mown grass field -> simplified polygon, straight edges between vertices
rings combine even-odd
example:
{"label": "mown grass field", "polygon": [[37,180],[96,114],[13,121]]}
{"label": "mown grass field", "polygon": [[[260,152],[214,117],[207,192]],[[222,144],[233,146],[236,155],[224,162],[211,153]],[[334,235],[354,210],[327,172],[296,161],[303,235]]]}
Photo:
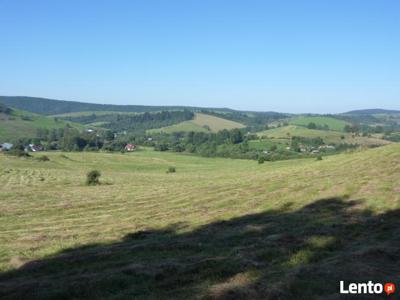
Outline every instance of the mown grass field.
{"label": "mown grass field", "polygon": [[351,125],[349,122],[331,117],[323,116],[301,116],[299,117],[295,117],[289,120],[289,124],[294,125],[302,126],[306,126],[310,123],[314,123],[318,126],[325,126],[325,125],[329,126],[329,129],[332,130],[339,131],[343,131],[343,130],[346,125]]}
{"label": "mown grass field", "polygon": [[229,120],[214,116],[200,113],[196,113],[193,120],[185,121],[178,124],[173,125],[161,128],[154,129],[148,130],[149,133],[154,132],[163,132],[167,133],[178,132],[186,132],[190,131],[199,132],[217,132],[224,129],[231,130],[229,129],[240,128],[246,127],[243,124]]}
{"label": "mown grass field", "polygon": [[[344,299],[338,293],[339,279],[353,282],[373,280],[380,282],[397,281],[400,265],[400,145],[395,144],[375,149],[326,157],[321,161],[306,159],[275,162],[258,165],[255,161],[205,158],[146,150],[129,154],[87,153],[44,153],[51,159],[47,162],[0,155],[0,298],[13,299],[248,299]],[[85,186],[85,173],[92,169],[102,171],[101,186]],[[177,173],[166,174],[168,166],[176,166]]]}
{"label": "mown grass field", "polygon": [[192,123],[194,123],[200,126],[208,126],[212,132],[217,132],[224,129],[231,130],[229,129],[240,128],[246,127],[243,124],[233,121],[214,116],[206,114],[198,113],[196,113]]}
{"label": "mown grass field", "polygon": [[319,137],[323,139],[325,143],[330,144],[328,143],[339,144],[343,143],[352,144],[356,144],[364,146],[377,145],[383,145],[390,144],[390,142],[379,138],[373,137],[369,137],[355,136],[354,134],[335,131],[329,130],[321,130],[309,129],[305,127],[292,125],[287,126],[279,127],[263,131],[258,133],[258,136],[266,138],[273,139],[279,144],[281,144],[285,142],[288,143],[291,137],[295,136],[300,137],[313,138],[317,138]]}
{"label": "mown grass field", "polygon": [[193,120],[188,120],[190,121],[186,121],[173,125],[160,128],[151,129],[146,131],[149,134],[154,133],[158,133],[165,132],[163,133],[183,132],[191,132],[189,131],[197,132],[209,132],[208,128],[199,125],[194,123]]}

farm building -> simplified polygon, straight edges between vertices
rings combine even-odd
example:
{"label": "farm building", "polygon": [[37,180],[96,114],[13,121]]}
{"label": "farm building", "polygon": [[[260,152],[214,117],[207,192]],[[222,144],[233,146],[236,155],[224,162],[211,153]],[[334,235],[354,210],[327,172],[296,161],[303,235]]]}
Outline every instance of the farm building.
{"label": "farm building", "polygon": [[11,149],[12,149],[13,145],[14,144],[8,143],[2,143],[4,144],[0,144],[0,151],[7,151]]}
{"label": "farm building", "polygon": [[331,145],[324,145],[317,147],[320,149],[324,149],[335,150],[335,146]]}
{"label": "farm building", "polygon": [[42,145],[38,144],[29,144],[27,148],[27,150],[34,152],[44,151],[44,147]]}
{"label": "farm building", "polygon": [[131,152],[135,150],[136,149],[136,145],[130,143],[126,145],[125,148],[126,151]]}

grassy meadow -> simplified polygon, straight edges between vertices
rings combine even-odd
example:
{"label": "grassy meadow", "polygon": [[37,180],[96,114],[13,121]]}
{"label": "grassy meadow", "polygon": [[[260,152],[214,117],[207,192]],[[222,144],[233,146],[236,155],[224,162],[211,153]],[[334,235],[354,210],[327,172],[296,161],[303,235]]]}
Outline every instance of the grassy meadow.
{"label": "grassy meadow", "polygon": [[[33,158],[20,158],[0,154],[0,298],[11,299],[52,299],[314,299],[343,299],[338,294],[339,280],[358,281],[375,280],[379,282],[397,279],[400,261],[400,145],[396,144],[374,149],[324,157],[322,161],[311,159],[270,162],[260,165],[250,160],[212,159],[143,149],[130,154],[77,152],[71,153],[54,152],[35,154]],[[85,186],[85,175],[92,168],[102,172],[100,186]],[[49,161],[39,161],[36,157],[47,154]],[[176,173],[165,173],[169,166],[176,167]]]}
{"label": "grassy meadow", "polygon": [[[257,133],[258,136],[262,138],[274,139],[277,144],[288,143],[290,142],[290,138],[294,136],[300,137],[313,138],[322,138],[325,143],[330,144],[339,144],[343,143],[352,144],[357,144],[362,146],[379,145],[383,145],[390,144],[390,141],[384,140],[380,138],[374,137],[369,137],[357,136],[353,134],[336,131],[328,130],[323,130],[309,129],[305,127],[293,125],[287,125],[289,126],[278,127],[271,129],[262,131]],[[254,141],[253,143],[257,142],[260,143],[265,143],[262,141]]]}
{"label": "grassy meadow", "polygon": [[12,114],[8,115],[0,113],[0,143],[8,141],[12,139],[27,137],[35,137],[38,129],[53,129],[64,128],[68,123],[73,127],[81,129],[85,127],[80,124],[58,120],[51,118],[31,113],[14,110]]}
{"label": "grassy meadow", "polygon": [[185,121],[178,124],[173,125],[161,128],[154,129],[148,130],[148,133],[155,132],[163,132],[167,133],[180,132],[187,132],[191,131],[198,132],[217,132],[224,129],[231,130],[229,129],[240,128],[246,127],[243,124],[233,121],[202,113],[195,113],[195,116],[193,120]]}
{"label": "grassy meadow", "polygon": [[314,123],[318,126],[324,127],[325,125],[329,126],[330,131],[331,130],[339,131],[343,131],[345,126],[347,125],[351,125],[351,123],[338,119],[332,117],[324,116],[302,116],[298,117],[295,117],[289,120],[289,124],[294,125],[302,126],[306,126],[310,123]]}

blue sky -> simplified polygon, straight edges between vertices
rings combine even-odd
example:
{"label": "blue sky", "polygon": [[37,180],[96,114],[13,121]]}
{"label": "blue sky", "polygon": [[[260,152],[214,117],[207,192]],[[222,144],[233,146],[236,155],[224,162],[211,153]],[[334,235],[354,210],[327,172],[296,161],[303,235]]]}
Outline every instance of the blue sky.
{"label": "blue sky", "polygon": [[400,109],[400,1],[379,0],[257,1],[188,0],[184,1],[144,1],[26,1],[0,0],[0,94],[37,96],[61,99],[103,103],[159,105],[189,105],[270,111],[332,113],[361,108],[383,108]]}

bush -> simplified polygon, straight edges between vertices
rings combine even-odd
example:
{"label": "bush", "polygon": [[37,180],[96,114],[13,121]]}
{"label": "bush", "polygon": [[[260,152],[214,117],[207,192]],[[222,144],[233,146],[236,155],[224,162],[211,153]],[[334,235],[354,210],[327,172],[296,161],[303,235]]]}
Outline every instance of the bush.
{"label": "bush", "polygon": [[307,126],[308,129],[317,129],[317,125],[313,122],[310,122]]}
{"label": "bush", "polygon": [[157,151],[165,151],[169,150],[168,145],[164,143],[158,143],[160,144],[156,144],[154,147],[154,150]]}
{"label": "bush", "polygon": [[8,107],[5,105],[1,103],[0,104],[0,113],[3,113],[8,115],[12,113],[12,110]]}
{"label": "bush", "polygon": [[321,161],[322,160],[322,156],[320,155],[318,155],[316,159],[317,161]]}
{"label": "bush", "polygon": [[176,168],[172,166],[170,166],[167,171],[167,173],[175,173],[176,172]]}
{"label": "bush", "polygon": [[33,120],[32,117],[24,115],[20,117],[22,118],[21,119],[25,121],[32,121]]}
{"label": "bush", "polygon": [[87,173],[87,177],[86,184],[89,185],[96,185],[100,184],[100,183],[99,179],[101,175],[100,171],[96,170],[93,170]]}
{"label": "bush", "polygon": [[265,162],[265,158],[262,156],[261,155],[258,159],[258,163],[261,164],[263,164]]}
{"label": "bush", "polygon": [[43,155],[37,158],[38,161],[46,162],[44,161],[50,161],[49,157],[45,155]]}

